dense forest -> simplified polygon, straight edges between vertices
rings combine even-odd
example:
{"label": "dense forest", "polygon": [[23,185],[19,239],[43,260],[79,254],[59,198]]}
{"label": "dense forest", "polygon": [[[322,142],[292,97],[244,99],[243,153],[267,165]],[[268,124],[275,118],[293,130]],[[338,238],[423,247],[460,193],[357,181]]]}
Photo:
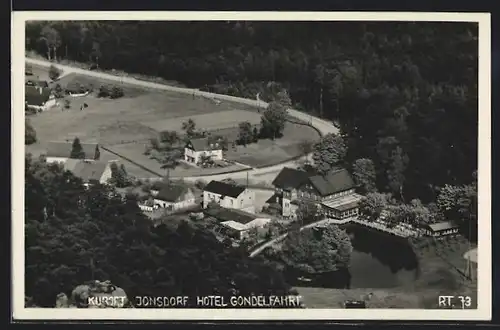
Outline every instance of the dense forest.
{"label": "dense forest", "polygon": [[258,258],[250,259],[246,250],[232,247],[218,241],[211,232],[195,225],[182,222],[177,226],[160,225],[155,227],[138,207],[135,197],[131,195],[123,197],[110,187],[94,186],[87,190],[83,187],[81,180],[58,164],[48,164],[42,159],[34,159],[28,154],[26,158],[25,223],[25,293],[31,302],[40,307],[54,307],[58,294],[63,293],[69,296],[75,287],[91,280],[110,280],[116,285],[124,289],[131,300],[134,296],[219,295],[289,295],[290,288],[283,278],[282,273],[271,264]]}
{"label": "dense forest", "polygon": [[266,100],[272,99],[274,90],[287,89],[294,107],[339,122],[348,150],[346,160],[352,164],[357,159],[369,159],[374,162],[377,174],[377,186],[387,188],[390,172],[399,171],[405,197],[430,201],[435,199],[437,188],[447,184],[459,185],[469,183],[477,166],[478,80],[478,26],[472,23],[412,22],[193,22],[75,21],[43,22],[37,21],[26,25],[26,48],[52,60],[64,59],[87,63],[102,69],[111,69],[156,76],[206,90],[253,98],[259,93]]}

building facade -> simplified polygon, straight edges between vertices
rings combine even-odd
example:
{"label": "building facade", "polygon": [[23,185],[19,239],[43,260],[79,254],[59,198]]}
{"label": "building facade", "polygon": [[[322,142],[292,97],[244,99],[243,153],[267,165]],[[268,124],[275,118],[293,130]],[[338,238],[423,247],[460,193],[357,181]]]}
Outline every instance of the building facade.
{"label": "building facade", "polygon": [[186,145],[184,151],[184,160],[189,163],[196,165],[200,164],[204,156],[205,157],[209,157],[212,161],[223,160],[223,153],[222,146],[217,142],[211,142],[206,138],[200,138],[198,139],[191,139]]}
{"label": "building facade", "polygon": [[313,172],[309,172],[302,170],[288,168],[284,168],[278,175],[273,182],[275,189],[274,199],[281,207],[283,217],[290,218],[295,218],[298,205],[301,201],[307,201],[316,204],[326,217],[336,219],[342,219],[357,215],[359,211],[358,205],[361,200],[362,196],[355,192],[355,185],[350,175],[346,170],[341,168],[332,170],[329,174],[323,176]]}
{"label": "building facade", "polygon": [[154,205],[158,207],[165,208],[174,211],[176,210],[188,208],[196,204],[196,197],[192,189],[188,187],[180,185],[168,184],[163,187],[155,194],[153,194],[154,201]]}
{"label": "building facade", "polygon": [[254,212],[255,210],[254,204],[255,194],[252,190],[246,188],[246,187],[234,185],[229,183],[218,181],[212,181],[203,189],[203,207],[207,208],[212,201],[221,207],[232,209],[244,210],[250,212]]}

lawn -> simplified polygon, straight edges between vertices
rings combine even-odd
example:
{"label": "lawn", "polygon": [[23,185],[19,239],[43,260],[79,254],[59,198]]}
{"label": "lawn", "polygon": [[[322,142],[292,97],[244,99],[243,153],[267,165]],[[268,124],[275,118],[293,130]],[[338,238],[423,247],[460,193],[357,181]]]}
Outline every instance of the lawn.
{"label": "lawn", "polygon": [[260,167],[272,165],[282,162],[301,155],[300,145],[303,141],[307,141],[313,143],[319,139],[319,135],[317,131],[311,127],[303,125],[287,122],[284,132],[283,137],[274,141],[266,139],[260,140],[256,143],[245,146],[237,146],[235,151],[230,147],[226,155],[227,159],[254,167]]}
{"label": "lawn", "polygon": [[34,65],[30,65],[32,70],[32,75],[29,76],[25,76],[25,80],[29,79],[33,79],[50,82],[51,80],[48,74],[49,70],[48,68]]}
{"label": "lawn", "polygon": [[[56,106],[47,111],[30,117],[31,122],[37,133],[38,142],[33,146],[29,146],[28,151],[38,154],[45,149],[45,144],[50,141],[72,141],[76,136],[84,143],[96,142],[107,148],[157,173],[165,173],[158,162],[144,155],[145,146],[151,138],[158,137],[159,132],[166,130],[181,131],[182,123],[191,118],[195,121],[198,130],[206,130],[214,134],[226,136],[232,142],[238,135],[238,123],[246,120],[254,124],[259,124],[261,115],[256,108],[231,102],[216,103],[210,98],[160,90],[153,90],[126,84],[117,83],[124,90],[124,97],[116,99],[99,98],[95,95],[100,85],[117,85],[116,82],[71,73],[61,78],[58,82],[63,88],[70,84],[80,84],[94,87],[94,93],[81,97],[65,97],[70,103],[70,109],[63,108],[64,101],[60,100]],[[300,155],[299,143],[304,140],[315,141],[320,136],[312,127],[287,122],[283,137],[273,142],[269,140],[262,140],[255,144],[228,151],[227,158],[236,162],[254,167],[264,166],[281,162]],[[207,169],[183,166],[179,166],[171,172],[171,176],[194,176],[202,174],[214,174],[243,168],[240,164],[228,167]],[[129,172],[139,177],[150,177],[154,175],[122,159],[130,168]],[[49,71],[33,66],[33,72],[41,77]],[[112,154],[110,158],[121,158]],[[87,107],[80,110],[85,103]]]}

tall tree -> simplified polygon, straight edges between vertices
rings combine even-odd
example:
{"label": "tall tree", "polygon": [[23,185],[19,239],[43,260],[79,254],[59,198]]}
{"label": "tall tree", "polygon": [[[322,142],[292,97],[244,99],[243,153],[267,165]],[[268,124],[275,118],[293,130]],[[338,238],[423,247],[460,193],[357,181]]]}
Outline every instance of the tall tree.
{"label": "tall tree", "polygon": [[290,232],[283,242],[282,249],[278,254],[283,262],[290,268],[313,274],[334,271],[342,269],[346,269],[349,265],[352,251],[352,247],[350,239],[346,232],[335,225],[330,225],[320,228],[307,228],[301,231]]}
{"label": "tall tree", "polygon": [[77,159],[85,159],[86,155],[80,142],[80,139],[77,137],[75,137],[74,141],[73,139],[72,147],[71,151],[70,158]]}
{"label": "tall tree", "polygon": [[372,160],[366,158],[362,158],[355,161],[353,165],[353,177],[356,183],[362,190],[365,193],[376,192],[376,173],[375,166]]}
{"label": "tall tree", "polygon": [[175,144],[179,142],[180,139],[178,134],[177,131],[162,131],[160,134],[160,138],[161,142],[165,143],[170,148],[172,148]]}
{"label": "tall tree", "polygon": [[250,143],[252,142],[253,138],[252,126],[250,122],[246,121],[239,124],[238,143],[245,146]]}
{"label": "tall tree", "polygon": [[405,171],[409,160],[407,155],[403,151],[401,147],[396,147],[392,154],[392,163],[387,172],[388,183],[388,187],[393,194],[398,194],[404,202],[403,190],[405,179]]}
{"label": "tall tree", "polygon": [[166,180],[170,182],[170,170],[175,169],[178,164],[179,164],[179,160],[182,156],[181,152],[177,149],[173,149],[163,154],[163,160],[161,168],[166,169]]}
{"label": "tall tree", "polygon": [[315,222],[323,219],[323,214],[321,210],[315,202],[311,201],[304,200],[300,202],[296,211],[297,220],[299,221],[302,226],[306,224]]}
{"label": "tall tree", "polygon": [[184,130],[185,131],[187,136],[190,137],[191,137],[194,135],[196,127],[196,124],[193,119],[190,118],[185,122],[182,123],[182,130]]}
{"label": "tall tree", "polygon": [[53,58],[55,60],[57,56],[57,49],[61,44],[61,40],[59,32],[55,29],[49,25],[47,25],[42,28],[40,35],[40,40],[44,42],[47,50],[47,57],[50,62]]}
{"label": "tall tree", "polygon": [[342,164],[347,152],[347,147],[342,137],[334,134],[325,135],[318,143],[317,142],[314,146],[313,156],[314,164],[318,172],[322,174],[326,174],[332,170],[335,167]]}
{"label": "tall tree", "polygon": [[275,101],[270,103],[265,111],[261,117],[261,126],[260,135],[266,138],[276,139],[282,136],[285,127],[287,114],[286,109],[280,102]]}

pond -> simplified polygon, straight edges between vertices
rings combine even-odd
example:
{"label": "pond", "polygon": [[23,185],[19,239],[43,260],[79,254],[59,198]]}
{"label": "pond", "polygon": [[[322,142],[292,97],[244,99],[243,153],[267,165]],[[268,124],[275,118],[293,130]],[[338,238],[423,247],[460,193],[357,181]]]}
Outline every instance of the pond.
{"label": "pond", "polygon": [[351,256],[351,263],[348,270],[326,273],[313,277],[306,275],[302,276],[309,280],[302,281],[296,281],[296,274],[288,274],[290,284],[298,286],[312,286],[330,288],[390,288],[412,283],[417,278],[417,259],[408,243],[403,239],[397,238],[391,235],[372,230],[357,224],[348,224],[343,226],[351,238],[351,242],[354,250]]}

